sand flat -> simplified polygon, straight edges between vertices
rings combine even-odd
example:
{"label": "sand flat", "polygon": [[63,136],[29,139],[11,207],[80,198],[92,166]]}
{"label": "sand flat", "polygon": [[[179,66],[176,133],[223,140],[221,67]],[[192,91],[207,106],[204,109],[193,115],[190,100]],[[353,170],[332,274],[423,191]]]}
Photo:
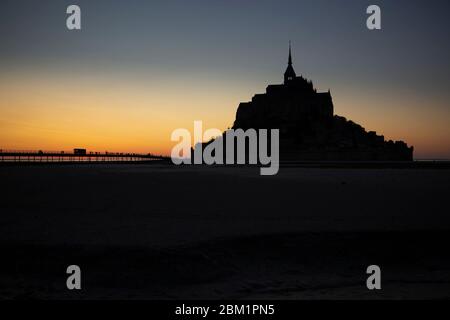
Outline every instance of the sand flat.
{"label": "sand flat", "polygon": [[[285,299],[308,298],[448,298],[450,263],[445,245],[450,239],[450,223],[447,197],[450,184],[450,170],[365,168],[361,169],[337,168],[282,168],[276,177],[261,177],[257,168],[231,167],[181,167],[158,165],[80,165],[0,167],[0,177],[2,184],[0,210],[0,241],[5,263],[0,279],[8,285],[0,294],[4,297],[75,298],[64,289],[64,274],[57,273],[66,265],[79,261],[89,269],[90,289],[83,292],[83,297],[112,298],[276,298]],[[383,294],[368,295],[365,285],[365,266],[372,263],[384,264],[389,281]]]}

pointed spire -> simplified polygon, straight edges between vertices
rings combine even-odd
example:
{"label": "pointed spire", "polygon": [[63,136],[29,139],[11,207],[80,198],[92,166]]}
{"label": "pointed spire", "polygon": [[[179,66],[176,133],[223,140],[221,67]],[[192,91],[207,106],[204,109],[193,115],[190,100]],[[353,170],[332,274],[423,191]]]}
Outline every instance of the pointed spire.
{"label": "pointed spire", "polygon": [[292,65],[291,45],[291,41],[289,41],[289,53],[288,62],[288,66],[284,74],[284,82],[285,84],[290,81],[294,80],[296,77],[296,75]]}
{"label": "pointed spire", "polygon": [[292,61],[291,50],[291,42],[289,39],[289,52],[288,65],[292,65]]}

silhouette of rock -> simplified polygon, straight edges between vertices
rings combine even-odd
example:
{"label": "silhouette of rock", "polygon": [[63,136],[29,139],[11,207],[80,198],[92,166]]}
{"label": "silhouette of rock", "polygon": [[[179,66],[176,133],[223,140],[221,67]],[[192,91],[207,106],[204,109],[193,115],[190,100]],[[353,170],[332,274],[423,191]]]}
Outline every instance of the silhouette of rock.
{"label": "silhouette of rock", "polygon": [[301,77],[297,77],[292,64],[291,48],[289,47],[288,66],[284,75],[284,84],[269,85],[264,94],[256,94],[250,102],[244,102],[239,105],[234,123],[233,129],[280,129],[280,160],[315,160],[374,161],[413,161],[413,147],[409,147],[402,141],[385,141],[384,137],[379,135],[372,131],[368,132],[361,126],[343,117],[335,115],[331,92],[317,92],[311,81]]}

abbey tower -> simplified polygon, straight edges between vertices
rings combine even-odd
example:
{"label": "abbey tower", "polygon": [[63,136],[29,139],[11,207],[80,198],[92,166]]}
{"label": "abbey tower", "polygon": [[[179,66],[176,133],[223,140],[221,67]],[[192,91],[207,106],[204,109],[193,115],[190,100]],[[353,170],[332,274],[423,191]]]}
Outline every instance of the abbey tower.
{"label": "abbey tower", "polygon": [[317,92],[313,85],[312,81],[306,79],[302,76],[297,76],[293,66],[291,48],[289,44],[288,66],[284,74],[284,84],[268,85],[265,93],[255,95],[250,102],[244,102],[239,105],[234,123],[233,129],[280,129],[280,160],[312,160],[325,161],[329,160],[362,161],[411,161],[413,157],[413,148],[407,146],[403,141],[385,141],[384,137],[372,131],[368,132],[361,126],[340,116],[334,115],[334,107],[330,92]]}

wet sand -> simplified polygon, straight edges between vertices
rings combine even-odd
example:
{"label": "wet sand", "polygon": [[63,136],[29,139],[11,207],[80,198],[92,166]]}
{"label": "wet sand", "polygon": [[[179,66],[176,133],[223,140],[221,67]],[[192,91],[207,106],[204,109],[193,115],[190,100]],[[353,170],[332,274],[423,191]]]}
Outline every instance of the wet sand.
{"label": "wet sand", "polygon": [[[179,167],[154,165],[118,165],[8,166],[0,167],[1,190],[0,215],[0,248],[2,252],[0,298],[100,298],[151,299],[198,298],[353,299],[450,298],[450,258],[446,246],[450,237],[449,198],[450,170],[415,168],[282,168],[276,177],[260,176],[258,168],[226,167]],[[65,290],[65,268],[72,263],[80,265],[83,277],[83,290],[76,292]],[[383,290],[377,292],[367,291],[365,269],[371,264],[378,264],[382,269]]]}

